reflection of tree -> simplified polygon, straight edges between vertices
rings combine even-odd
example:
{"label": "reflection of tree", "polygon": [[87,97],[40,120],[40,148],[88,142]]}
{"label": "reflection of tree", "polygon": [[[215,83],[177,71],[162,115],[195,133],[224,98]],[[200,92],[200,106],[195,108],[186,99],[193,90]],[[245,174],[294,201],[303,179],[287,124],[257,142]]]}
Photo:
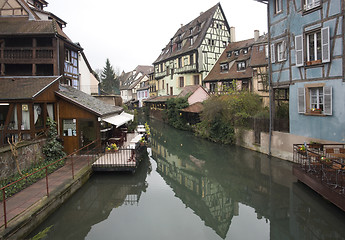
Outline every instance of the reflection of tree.
{"label": "reflection of tree", "polygon": [[[52,215],[44,224],[41,228],[47,226],[54,225],[48,234],[48,236],[59,236],[59,239],[84,239],[89,232],[92,226],[107,219],[112,210],[122,205],[137,205],[140,199],[142,192],[145,192],[148,186],[146,181],[147,173],[149,169],[149,162],[146,158],[139,166],[135,174],[124,173],[115,175],[112,173],[107,174],[103,172],[94,176],[77,192],[73,195],[72,199],[69,203],[62,206],[62,211],[59,211]],[[61,221],[56,222],[56,219],[61,219]],[[63,222],[63,219],[68,219],[68,221]],[[77,198],[77,202],[73,200]]]}
{"label": "reflection of tree", "polygon": [[237,215],[237,202],[254,208],[258,219],[265,218],[270,220],[270,239],[344,239],[345,233],[345,226],[344,215],[338,211],[335,207],[325,204],[323,200],[312,191],[296,181],[291,172],[292,165],[286,162],[278,161],[253,151],[249,151],[235,146],[227,146],[215,144],[195,137],[188,133],[173,129],[157,122],[151,123],[153,157],[157,162],[159,172],[186,206],[192,208],[195,212],[206,224],[214,229],[220,237],[224,237],[228,230],[233,216]]}

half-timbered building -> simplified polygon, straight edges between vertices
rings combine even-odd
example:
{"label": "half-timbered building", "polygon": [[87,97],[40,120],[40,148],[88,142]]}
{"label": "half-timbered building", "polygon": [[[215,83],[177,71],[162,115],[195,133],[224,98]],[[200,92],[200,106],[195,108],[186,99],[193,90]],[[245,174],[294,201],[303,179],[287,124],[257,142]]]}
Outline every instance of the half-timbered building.
{"label": "half-timbered building", "polygon": [[220,2],[187,24],[179,28],[175,34],[170,40],[168,44],[163,48],[161,53],[154,63],[155,78],[158,82],[157,87],[158,95],[178,95],[183,87],[190,85],[200,85],[210,71],[217,60],[230,41],[230,28],[220,4]]}
{"label": "half-timbered building", "polygon": [[235,87],[238,90],[247,90],[258,94],[263,98],[265,106],[268,106],[269,94],[267,80],[267,68],[268,64],[267,43],[267,35],[259,36],[257,29],[254,33],[254,38],[246,40],[230,43],[224,51],[210,72],[204,80],[204,84],[211,94],[220,94],[227,93],[230,89]]}
{"label": "half-timbered building", "polygon": [[270,75],[273,92],[272,96],[277,103],[276,96],[284,96],[289,102],[289,111],[290,133],[296,135],[312,138],[345,143],[344,117],[345,111],[344,99],[345,85],[345,67],[344,63],[345,51],[344,12],[345,2],[341,0],[257,0],[268,4],[268,12],[270,52]]}

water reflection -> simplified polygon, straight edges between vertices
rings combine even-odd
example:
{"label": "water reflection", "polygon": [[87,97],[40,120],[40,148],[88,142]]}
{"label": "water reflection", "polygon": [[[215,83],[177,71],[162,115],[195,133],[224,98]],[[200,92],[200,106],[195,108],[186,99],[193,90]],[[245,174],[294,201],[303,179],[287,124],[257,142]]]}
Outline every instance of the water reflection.
{"label": "water reflection", "polygon": [[194,239],[341,239],[345,239],[345,215],[301,183],[297,183],[291,172],[292,167],[290,163],[276,159],[270,159],[264,155],[238,147],[214,144],[195,137],[187,132],[178,131],[158,122],[151,124],[152,142],[152,172],[148,174],[151,170],[151,163],[146,159],[135,174],[96,174],[68,201],[39,227],[31,236],[53,224],[53,228],[46,239]]}
{"label": "water reflection", "polygon": [[85,239],[87,235],[91,230],[91,227],[108,219],[112,211],[121,206],[137,206],[140,200],[142,193],[147,191],[148,184],[146,181],[147,174],[152,170],[148,159],[144,159],[142,163],[134,175],[130,173],[95,173],[89,181],[79,190],[57,211],[51,216],[37,229],[31,235],[31,237],[49,226],[53,225],[46,239]]}
{"label": "water reflection", "polygon": [[[245,231],[254,232],[255,239],[345,239],[345,215],[338,209],[325,201],[312,191],[297,181],[292,175],[292,164],[276,159],[270,159],[264,155],[233,146],[224,146],[207,142],[197,138],[187,133],[174,130],[164,125],[155,122],[152,132],[152,145],[153,157],[157,163],[157,171],[171,187],[178,198],[182,200],[186,207],[191,208],[207,226],[209,226],[223,239],[233,236],[238,236],[235,229],[231,228],[232,221],[242,218],[246,218],[244,205],[252,208],[256,215],[256,221],[250,226],[244,222],[241,228]],[[268,227],[268,234],[259,236]],[[262,226],[255,232],[255,225]],[[241,239],[245,239],[243,234]]]}

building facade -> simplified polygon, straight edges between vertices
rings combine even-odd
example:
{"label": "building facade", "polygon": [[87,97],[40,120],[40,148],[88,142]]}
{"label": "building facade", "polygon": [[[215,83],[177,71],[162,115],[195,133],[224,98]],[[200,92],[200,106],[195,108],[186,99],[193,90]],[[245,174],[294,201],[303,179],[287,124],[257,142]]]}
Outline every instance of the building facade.
{"label": "building facade", "polygon": [[215,6],[203,13],[192,21],[178,29],[178,30],[168,43],[154,63],[154,76],[157,81],[157,92],[159,96],[170,95],[178,95],[183,87],[190,85],[200,85],[210,71],[217,60],[230,41],[230,29],[221,6],[218,2]]}
{"label": "building facade", "polygon": [[246,40],[230,43],[224,51],[208,75],[204,80],[204,86],[208,89],[211,94],[220,94],[227,93],[228,90],[235,87],[238,90],[247,90],[259,94],[262,98],[264,102],[264,105],[268,106],[269,100],[268,102],[269,97],[268,84],[266,84],[267,78],[268,55],[267,52],[267,36],[265,35],[259,36],[259,31],[254,31],[254,38]]}
{"label": "building facade", "polygon": [[264,1],[260,1],[268,4],[268,16],[270,41],[270,75],[273,92],[273,97],[284,95],[278,93],[283,91],[289,102],[290,134],[330,141],[345,142],[344,116],[345,112],[344,99],[345,86],[344,79],[344,1],[338,0],[272,0]]}

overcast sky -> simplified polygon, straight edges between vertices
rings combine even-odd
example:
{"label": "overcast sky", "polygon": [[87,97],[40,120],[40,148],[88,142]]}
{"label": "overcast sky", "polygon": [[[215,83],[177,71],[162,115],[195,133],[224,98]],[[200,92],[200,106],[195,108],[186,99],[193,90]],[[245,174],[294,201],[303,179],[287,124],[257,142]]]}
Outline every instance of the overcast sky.
{"label": "overcast sky", "polygon": [[[133,70],[138,65],[152,65],[162,50],[182,24],[186,24],[219,2],[218,0],[98,0],[48,0],[49,4],[46,9],[67,22],[64,32],[70,37],[72,41],[80,43],[93,69],[103,69],[106,59],[109,58],[113,67],[126,72]],[[252,0],[227,0],[220,2],[230,27],[234,26],[236,30],[236,41],[252,38],[256,29],[262,33],[267,32],[266,5]]]}

